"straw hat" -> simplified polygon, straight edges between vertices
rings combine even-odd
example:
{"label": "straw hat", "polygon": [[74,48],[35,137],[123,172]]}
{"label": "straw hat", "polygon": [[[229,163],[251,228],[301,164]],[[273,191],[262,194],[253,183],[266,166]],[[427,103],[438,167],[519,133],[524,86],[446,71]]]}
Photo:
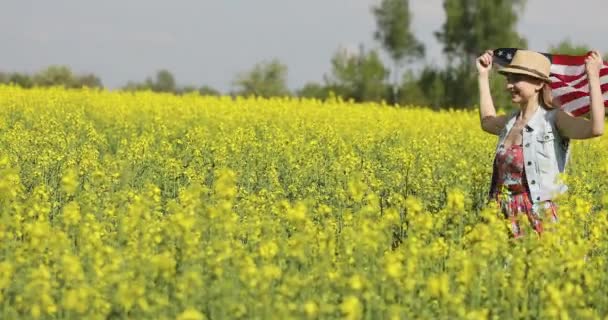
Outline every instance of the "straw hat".
{"label": "straw hat", "polygon": [[521,74],[540,79],[547,82],[550,82],[549,76],[550,72],[550,60],[542,54],[537,52],[525,50],[517,50],[510,64],[498,71],[500,74]]}

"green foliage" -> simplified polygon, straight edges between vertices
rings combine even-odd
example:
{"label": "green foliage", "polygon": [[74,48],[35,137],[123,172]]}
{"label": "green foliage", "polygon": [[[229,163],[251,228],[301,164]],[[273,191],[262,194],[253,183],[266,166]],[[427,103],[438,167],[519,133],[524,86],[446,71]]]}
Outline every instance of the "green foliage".
{"label": "green foliage", "polygon": [[314,82],[310,82],[306,84],[300,89],[296,93],[297,96],[305,98],[326,99],[329,97],[329,88],[319,83]]}
{"label": "green foliage", "polygon": [[550,46],[548,52],[554,54],[577,55],[581,55],[585,54],[591,50],[588,46],[581,44],[577,44],[573,43],[570,39],[565,39],[555,45]]}
{"label": "green foliage", "polygon": [[507,47],[518,47],[522,48],[527,46],[527,41],[515,30],[518,19],[517,10],[524,8],[525,0],[498,0],[494,1],[476,0],[444,0],[444,7],[447,18],[440,30],[435,33],[436,37],[444,46],[443,50],[453,63],[472,65],[474,58],[488,48]]}
{"label": "green foliage", "polygon": [[404,75],[401,82],[398,95],[399,99],[397,103],[401,105],[434,106],[432,96],[435,92],[439,93],[441,91],[429,85],[421,85],[421,79],[416,76],[412,71],[407,71]]}
{"label": "green foliage", "polygon": [[[583,55],[587,53],[593,49],[587,45],[578,43],[574,43],[569,39],[565,39],[555,45],[550,46],[548,50],[550,53],[555,54],[578,55]],[[603,56],[603,60],[606,61],[608,60],[608,52]]]}
{"label": "green foliage", "polygon": [[189,85],[188,85],[181,88],[176,92],[179,94],[186,94],[196,92],[198,92],[198,90],[195,86]]}
{"label": "green foliage", "polygon": [[[444,0],[444,7],[447,18],[440,30],[434,33],[443,46],[443,51],[448,59],[448,65],[445,69],[438,72],[433,72],[424,77],[420,77],[425,81],[420,85],[425,87],[439,79],[443,83],[442,87],[444,91],[439,94],[433,94],[434,106],[469,107],[475,105],[478,101],[478,92],[474,62],[475,58],[486,49],[501,47],[516,47],[523,48],[527,46],[526,40],[517,32],[516,27],[518,19],[517,11],[524,8],[525,0],[501,0],[493,1],[471,0]],[[504,80],[500,77],[494,77],[491,82],[495,103],[499,105],[509,105],[508,98],[504,92]]]}
{"label": "green foliage", "polygon": [[[474,101],[478,96],[476,78],[469,75],[469,71],[461,67],[448,66],[444,69],[430,66],[425,66],[417,76],[410,72],[405,75],[400,89],[399,100],[399,105],[415,105],[428,106],[434,109],[449,108],[467,108],[472,106],[465,103],[468,101]],[[506,81],[502,75],[494,74],[490,79],[490,85],[494,102],[497,107],[503,109],[511,107],[510,97],[505,89],[506,85]]]}
{"label": "green foliage", "polygon": [[141,83],[130,81],[128,83],[122,87],[122,90],[129,91],[141,91],[150,90],[150,88],[145,84],[147,83]]}
{"label": "green foliage", "polygon": [[0,84],[13,84],[25,88],[30,88],[36,86],[40,87],[57,86],[61,86],[67,88],[80,88],[84,87],[95,88],[104,88],[101,79],[92,73],[79,75],[73,73],[68,66],[52,65],[41,71],[33,75],[29,75],[24,73],[13,72],[15,73],[6,73],[0,72]]}
{"label": "green foliage", "polygon": [[23,88],[29,88],[33,87],[34,84],[32,79],[29,75],[15,72],[16,73],[3,73],[3,75],[0,79],[0,83],[7,84],[13,84],[19,86]]}
{"label": "green foliage", "polygon": [[52,65],[38,73],[34,76],[34,84],[41,86],[50,86],[57,85],[66,87],[70,88],[75,86],[74,76],[71,71],[69,67],[65,66],[60,66]]}
{"label": "green foliage", "polygon": [[[444,5],[446,20],[439,31],[434,34],[443,46],[443,50],[448,62],[444,68],[429,66],[424,67],[417,76],[410,72],[402,78],[402,83],[399,89],[398,103],[402,105],[414,104],[419,105],[427,105],[436,109],[443,108],[469,108],[478,103],[478,89],[474,61],[477,56],[486,49],[500,47],[526,47],[526,40],[518,34],[515,27],[518,19],[517,11],[524,8],[525,0],[509,1],[504,0],[494,1],[468,0],[445,0]],[[495,104],[502,109],[511,106],[510,98],[504,89],[506,85],[503,76],[492,76],[490,84]]]}
{"label": "green foliage", "polygon": [[289,91],[287,87],[287,66],[282,63],[279,60],[275,59],[274,60],[261,62],[255,65],[251,71],[239,74],[233,84],[238,88],[236,94],[247,96],[258,96],[262,97],[285,96],[289,95]]}
{"label": "green foliage", "polygon": [[176,93],[181,94],[186,94],[196,92],[200,95],[203,96],[219,96],[220,92],[209,86],[203,86],[199,88],[197,88],[194,86],[185,86],[177,90]]}
{"label": "green foliage", "polygon": [[143,83],[133,82],[128,82],[126,86],[123,87],[123,90],[129,91],[150,90],[156,92],[161,92],[174,93],[178,92],[175,79],[171,72],[165,69],[160,69],[156,74],[154,79],[148,77]]}
{"label": "green foliage", "polygon": [[75,79],[76,87],[101,88],[103,88],[103,85],[101,79],[97,76],[93,74],[83,74],[85,75],[76,76]]}
{"label": "green foliage", "polygon": [[374,35],[388,53],[395,63],[400,63],[407,59],[411,60],[424,57],[424,46],[414,35],[410,30],[411,20],[411,14],[409,8],[409,0],[383,0],[379,6],[373,8],[373,13],[376,19],[377,29]]}
{"label": "green foliage", "polygon": [[199,88],[198,89],[199,94],[203,96],[219,96],[221,93],[217,90],[209,86],[204,85]]}
{"label": "green foliage", "polygon": [[377,29],[374,35],[376,40],[380,42],[393,61],[393,84],[392,101],[400,101],[399,96],[398,82],[401,76],[400,71],[401,66],[406,62],[411,62],[424,56],[425,49],[423,44],[417,39],[411,31],[411,16],[408,0],[383,0],[378,6],[374,7],[372,11],[376,19]]}
{"label": "green foliage", "polygon": [[151,83],[151,87],[153,91],[158,92],[176,92],[176,82],[174,76],[168,70],[162,69],[157,72],[155,80]]}
{"label": "green foliage", "polygon": [[367,52],[361,47],[358,54],[351,53],[344,49],[338,50],[332,58],[332,71],[330,76],[326,78],[328,85],[336,94],[359,102],[364,101],[382,101],[386,96],[388,88],[385,83],[388,72],[375,50]]}

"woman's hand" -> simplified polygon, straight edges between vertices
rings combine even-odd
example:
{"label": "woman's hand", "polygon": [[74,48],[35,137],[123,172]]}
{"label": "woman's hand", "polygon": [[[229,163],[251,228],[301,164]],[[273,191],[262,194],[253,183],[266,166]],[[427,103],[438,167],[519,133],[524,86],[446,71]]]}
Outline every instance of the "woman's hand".
{"label": "woman's hand", "polygon": [[493,56],[493,51],[491,50],[487,50],[487,51],[476,59],[476,66],[478,71],[480,75],[487,75],[491,69],[492,68]]}
{"label": "woman's hand", "polygon": [[589,53],[585,60],[585,65],[588,78],[589,77],[599,77],[599,73],[601,68],[602,68],[603,63],[602,58],[599,52],[595,50]]}

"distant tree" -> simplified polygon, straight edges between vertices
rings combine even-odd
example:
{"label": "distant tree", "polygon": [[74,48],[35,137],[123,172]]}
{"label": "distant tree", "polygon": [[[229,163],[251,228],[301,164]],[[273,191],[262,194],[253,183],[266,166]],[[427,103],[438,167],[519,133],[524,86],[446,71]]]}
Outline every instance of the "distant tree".
{"label": "distant tree", "polygon": [[581,55],[585,54],[590,51],[589,47],[585,45],[581,44],[575,44],[569,39],[565,39],[555,45],[550,46],[548,51],[553,54],[555,53],[559,54],[574,55]]}
{"label": "distant tree", "polygon": [[319,83],[314,82],[310,82],[306,84],[300,89],[295,94],[299,97],[305,98],[326,99],[329,97],[329,88]]}
{"label": "distant tree", "polygon": [[474,65],[474,59],[481,53],[489,48],[508,47],[516,47],[523,48],[527,47],[527,42],[516,30],[518,19],[517,12],[525,7],[526,0],[497,0],[493,1],[477,0],[444,0],[444,8],[447,18],[439,31],[435,32],[435,36],[443,45],[443,52],[453,61],[470,65]]}
{"label": "distant tree", "polygon": [[203,86],[199,88],[196,87],[191,85],[188,85],[177,89],[177,93],[182,94],[184,94],[196,92],[200,95],[203,96],[216,96],[220,95],[219,91],[216,90],[208,86]]}
{"label": "distant tree", "polygon": [[287,87],[287,66],[276,59],[269,62],[262,62],[255,65],[252,70],[238,75],[237,76],[233,83],[237,88],[236,94],[240,95],[251,96],[269,97],[278,96],[285,96],[289,95],[289,91]]}
{"label": "distant tree", "polygon": [[179,94],[186,94],[194,92],[198,92],[198,89],[194,86],[190,85],[186,85],[186,86],[181,87],[177,89],[176,93]]}
{"label": "distant tree", "polygon": [[52,65],[34,75],[33,81],[36,86],[63,86],[67,88],[73,88],[76,84],[74,76],[70,68],[66,66]]}
{"label": "distant tree", "polygon": [[332,68],[331,75],[325,79],[329,87],[334,89],[335,93],[344,97],[353,99],[358,102],[367,101],[380,101],[386,98],[387,94],[387,87],[385,83],[388,73],[377,52],[374,50],[367,52],[361,46],[358,54],[354,54],[342,49],[338,50],[331,60]]}
{"label": "distant tree", "polygon": [[439,71],[427,66],[421,72],[417,77],[412,71],[404,73],[399,90],[399,99],[397,102],[401,105],[406,105],[429,106],[437,107],[439,102],[437,101],[439,96],[443,94],[442,88],[436,86],[437,84],[442,85],[439,76]]}
{"label": "distant tree", "polygon": [[[456,107],[472,107],[478,100],[478,95],[474,67],[475,58],[486,49],[502,47],[514,47],[523,48],[527,47],[527,42],[517,31],[518,12],[525,7],[525,0],[497,0],[493,1],[479,0],[444,0],[444,8],[446,15],[446,19],[440,30],[435,33],[438,40],[443,46],[443,52],[447,55],[448,66],[441,76],[445,90],[442,105]],[[510,104],[504,89],[504,79],[500,77],[493,77],[491,84],[495,102],[498,105]]]}
{"label": "distant tree", "polygon": [[419,79],[419,85],[427,99],[429,106],[430,106],[436,109],[443,107],[446,100],[445,97],[447,91],[446,87],[449,83],[449,79],[447,79],[449,72],[433,67],[427,66],[421,71]]}
{"label": "distant tree", "polygon": [[165,69],[157,71],[156,75],[155,80],[149,80],[151,85],[152,90],[156,92],[176,92],[176,82],[174,77],[171,72]]}
{"label": "distant tree", "polygon": [[184,90],[177,87],[175,79],[171,72],[165,69],[160,69],[162,70],[157,71],[154,78],[147,77],[144,82],[138,82],[130,81],[120,89],[127,91],[141,91],[150,90],[156,92],[178,93],[182,93]]}
{"label": "distant tree", "polygon": [[203,85],[205,86],[201,86],[198,90],[199,94],[203,96],[218,96],[222,94],[217,90],[209,86]]}
{"label": "distant tree", "polygon": [[382,0],[380,4],[372,9],[374,15],[376,19],[377,29],[375,33],[375,39],[379,41],[392,59],[393,63],[393,101],[398,100],[398,83],[400,76],[400,69],[404,64],[423,57],[425,51],[424,46],[413,34],[410,27],[412,19],[408,0]]}
{"label": "distant tree", "polygon": [[141,82],[128,81],[121,89],[125,91],[136,91],[151,90],[150,84],[146,82],[140,83]]}
{"label": "distant tree", "polygon": [[[592,48],[584,44],[577,44],[573,43],[570,39],[565,39],[555,45],[550,46],[548,50],[550,53],[555,54],[578,55],[583,55],[588,53]],[[604,62],[608,60],[608,52],[605,52],[603,58]]]}
{"label": "distant tree", "polygon": [[24,88],[30,88],[34,86],[46,87],[47,86],[62,86],[68,88],[79,88],[85,86],[91,88],[103,88],[103,86],[100,78],[93,74],[74,75],[68,66],[60,66],[52,65],[36,73],[32,76],[24,73],[6,73],[0,72],[0,83],[9,83],[17,85]]}
{"label": "distant tree", "polygon": [[23,88],[30,88],[34,86],[34,82],[32,78],[29,75],[15,72],[10,74],[8,79],[8,83],[14,84],[19,86]]}
{"label": "distant tree", "polygon": [[97,76],[93,74],[83,74],[85,75],[80,75],[76,77],[74,81],[76,87],[101,88],[103,88],[103,85],[101,79]]}

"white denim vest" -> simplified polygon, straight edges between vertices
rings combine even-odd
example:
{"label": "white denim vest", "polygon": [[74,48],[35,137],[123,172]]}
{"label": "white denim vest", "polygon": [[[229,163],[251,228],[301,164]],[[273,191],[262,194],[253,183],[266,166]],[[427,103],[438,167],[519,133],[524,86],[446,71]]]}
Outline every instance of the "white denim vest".
{"label": "white denim vest", "polygon": [[[531,196],[531,200],[535,203],[553,199],[557,195],[567,191],[567,186],[558,181],[558,175],[564,172],[569,156],[569,139],[561,136],[555,124],[557,109],[552,109],[548,110],[540,106],[529,122],[524,128],[523,133],[523,151],[525,174]],[[503,143],[514,124],[519,111],[515,111],[509,118],[504,128],[500,133],[498,142],[495,154]],[[494,167],[490,194],[495,193],[497,172]]]}

